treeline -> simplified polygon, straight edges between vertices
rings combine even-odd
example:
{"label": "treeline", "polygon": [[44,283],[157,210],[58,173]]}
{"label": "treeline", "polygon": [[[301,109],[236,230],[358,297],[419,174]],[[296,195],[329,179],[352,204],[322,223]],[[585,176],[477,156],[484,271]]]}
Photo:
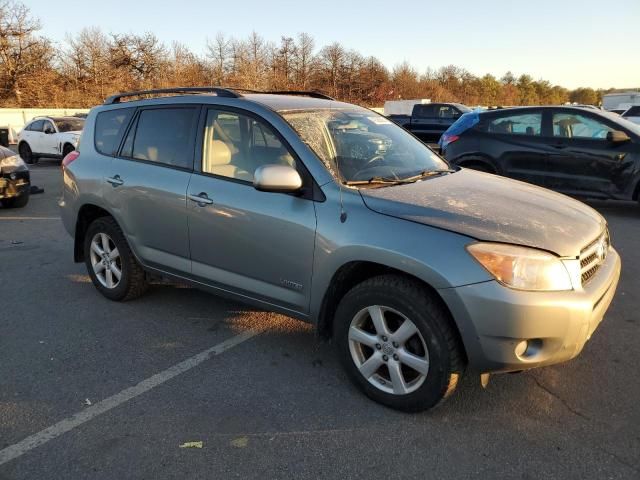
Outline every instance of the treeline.
{"label": "treeline", "polygon": [[307,33],[283,37],[277,42],[267,41],[255,32],[243,40],[221,34],[206,41],[206,54],[198,55],[180,43],[165,44],[152,33],[136,34],[106,33],[97,28],[87,28],[69,36],[61,46],[40,34],[41,25],[24,4],[11,0],[1,0],[0,5],[0,107],[87,107],[100,103],[111,93],[130,90],[184,86],[218,85],[260,90],[319,90],[341,100],[377,107],[389,99],[429,98],[435,101],[460,102],[469,105],[514,105],[557,104],[569,101],[597,105],[605,91],[584,88],[570,90],[524,74],[517,77],[508,71],[501,79],[488,74],[479,78],[460,67],[448,66],[421,73],[405,62],[390,70],[374,57],[366,57],[337,43],[319,47]]}

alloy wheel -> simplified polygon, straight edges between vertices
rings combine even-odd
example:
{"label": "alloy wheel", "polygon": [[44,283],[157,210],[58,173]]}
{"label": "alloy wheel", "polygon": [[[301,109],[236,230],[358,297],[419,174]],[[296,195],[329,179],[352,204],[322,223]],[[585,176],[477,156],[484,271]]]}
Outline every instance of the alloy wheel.
{"label": "alloy wheel", "polygon": [[122,261],[118,249],[112,239],[106,234],[101,232],[94,235],[91,244],[90,255],[92,268],[95,275],[99,282],[105,287],[111,289],[116,288],[120,282],[122,275]]}
{"label": "alloy wheel", "polygon": [[374,305],[360,310],[351,321],[348,334],[349,348],[352,359],[359,371],[368,382],[383,392],[398,395],[404,395],[414,392],[425,382],[429,369],[429,358],[428,349],[425,341],[415,324],[403,314],[389,307]]}

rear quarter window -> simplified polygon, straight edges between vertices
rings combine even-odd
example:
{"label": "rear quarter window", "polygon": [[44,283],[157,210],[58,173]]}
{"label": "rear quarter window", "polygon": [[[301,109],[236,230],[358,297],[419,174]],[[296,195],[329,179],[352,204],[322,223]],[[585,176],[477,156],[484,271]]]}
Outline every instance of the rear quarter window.
{"label": "rear quarter window", "polygon": [[98,152],[110,156],[115,155],[117,149],[135,109],[133,108],[122,108],[98,113],[96,120],[94,139],[95,147]]}

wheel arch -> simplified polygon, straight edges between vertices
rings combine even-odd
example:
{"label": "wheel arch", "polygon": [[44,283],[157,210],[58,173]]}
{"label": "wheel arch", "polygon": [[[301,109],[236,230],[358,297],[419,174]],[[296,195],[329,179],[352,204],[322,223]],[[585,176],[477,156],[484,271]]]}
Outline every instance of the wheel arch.
{"label": "wheel arch", "polygon": [[70,141],[63,141],[62,143],[61,154],[64,155],[64,152],[67,146],[71,147],[72,151],[77,149],[76,148]]}
{"label": "wheel arch", "polygon": [[333,320],[338,304],[347,292],[356,285],[372,277],[388,274],[401,276],[417,283],[437,301],[447,315],[455,332],[466,359],[466,351],[459,327],[446,303],[435,288],[424,280],[406,272],[390,266],[370,261],[351,261],[342,265],[334,274],[324,294],[317,320],[317,329],[319,336],[329,340],[333,335]]}
{"label": "wheel arch", "polygon": [[491,169],[493,173],[501,173],[495,161],[488,156],[483,154],[465,154],[457,158],[452,162],[456,165],[463,167],[471,168],[472,165],[480,165],[485,167]]}
{"label": "wheel arch", "polygon": [[79,263],[84,261],[84,240],[86,232],[90,224],[98,218],[105,217],[113,217],[113,215],[105,209],[94,204],[84,204],[79,210],[76,219],[74,242],[74,261]]}

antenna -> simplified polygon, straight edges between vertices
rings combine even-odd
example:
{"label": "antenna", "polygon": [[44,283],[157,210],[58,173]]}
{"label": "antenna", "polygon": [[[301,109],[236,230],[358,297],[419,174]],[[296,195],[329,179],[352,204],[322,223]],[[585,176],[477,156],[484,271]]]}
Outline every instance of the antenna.
{"label": "antenna", "polygon": [[[344,209],[343,194],[343,185],[342,172],[339,165],[339,156],[337,150],[336,153],[335,159],[339,183],[339,190],[340,212],[340,219],[341,223],[345,223],[347,219],[347,214]],[[333,99],[331,99],[329,109],[332,110]]]}

